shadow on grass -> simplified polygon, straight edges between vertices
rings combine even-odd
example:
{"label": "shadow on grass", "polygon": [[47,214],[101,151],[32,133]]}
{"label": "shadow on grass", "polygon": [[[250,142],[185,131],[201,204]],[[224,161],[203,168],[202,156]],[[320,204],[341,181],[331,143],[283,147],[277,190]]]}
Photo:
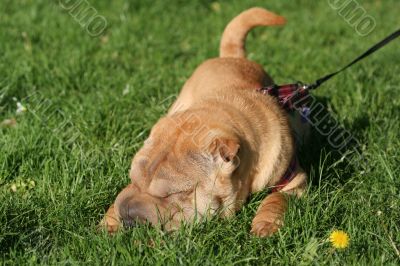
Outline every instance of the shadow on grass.
{"label": "shadow on grass", "polygon": [[[346,142],[344,146],[339,150],[331,145],[327,135],[321,134],[315,126],[311,126],[310,138],[305,145],[298,147],[297,153],[300,164],[308,176],[308,182],[311,188],[327,183],[343,185],[356,173],[362,171],[364,162],[362,152],[361,137],[365,129],[369,128],[370,121],[366,113],[354,120],[351,125],[343,125],[338,123],[337,129],[346,130],[350,133],[354,140]],[[323,114],[319,117],[325,117],[324,120],[337,121],[334,115],[328,111],[328,104],[331,100],[326,97],[315,97],[316,103],[321,103],[323,107]],[[259,203],[270,191],[263,191],[250,196],[248,205],[253,206],[254,215]],[[317,121],[315,117],[311,117],[311,121]],[[243,209],[237,214],[240,216]]]}
{"label": "shadow on grass", "polygon": [[[340,177],[335,181],[343,185],[354,173],[359,171],[362,166],[362,145],[361,136],[365,129],[369,127],[370,123],[368,115],[364,115],[355,119],[350,127],[348,124],[345,128],[339,121],[335,127],[339,131],[345,131],[351,134],[342,138],[344,145],[339,148],[335,147],[330,143],[329,138],[332,134],[325,135],[319,132],[318,128],[321,125],[315,126],[311,126],[311,132],[309,141],[303,146],[298,148],[298,157],[301,165],[312,180],[309,179],[311,186],[316,185],[320,182],[327,181],[327,179],[340,173]],[[328,103],[331,101],[326,97],[315,97],[317,102],[323,105],[324,109],[322,116],[327,116],[323,120],[337,121],[334,115],[328,111]],[[322,172],[320,179],[316,178]],[[315,117],[310,118],[315,120]],[[332,129],[332,132],[336,129]],[[325,123],[322,121],[321,124]]]}

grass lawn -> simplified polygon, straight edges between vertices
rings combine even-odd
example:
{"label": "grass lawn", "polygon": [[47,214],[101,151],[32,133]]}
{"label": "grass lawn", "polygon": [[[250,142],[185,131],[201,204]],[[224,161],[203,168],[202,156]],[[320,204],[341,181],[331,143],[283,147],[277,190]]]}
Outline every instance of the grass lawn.
{"label": "grass lawn", "polygon": [[[366,37],[358,34],[356,25],[350,25],[330,4],[335,1],[263,1],[259,0],[241,1],[159,1],[87,0],[107,22],[106,30],[98,36],[92,36],[60,3],[69,1],[21,0],[2,0],[0,6],[0,121],[15,118],[17,124],[13,128],[3,125],[0,129],[0,264],[60,264],[201,265],[300,265],[321,264],[344,265],[398,265],[400,261],[400,91],[399,40],[358,64],[317,90],[314,94],[334,119],[358,140],[362,160],[357,159],[353,148],[342,157],[329,143],[328,138],[315,131],[310,145],[302,149],[300,160],[309,174],[310,185],[303,198],[291,200],[283,228],[273,237],[261,239],[249,235],[251,221],[259,203],[267,191],[253,196],[234,218],[227,220],[214,219],[193,225],[171,234],[144,226],[120,233],[112,238],[96,231],[96,225],[117,194],[129,181],[128,173],[131,158],[141,146],[151,127],[166,111],[184,83],[196,66],[206,59],[217,56],[220,37],[225,25],[237,14],[251,6],[262,6],[286,17],[289,23],[283,28],[258,28],[247,39],[248,57],[262,64],[277,82],[311,81],[342,66],[384,37],[397,29],[400,5],[398,0],[358,0],[359,4],[376,23],[376,27]],[[327,240],[333,229],[342,229],[350,235],[350,246],[343,250],[335,250]],[[28,110],[23,110],[17,115],[17,102]]]}

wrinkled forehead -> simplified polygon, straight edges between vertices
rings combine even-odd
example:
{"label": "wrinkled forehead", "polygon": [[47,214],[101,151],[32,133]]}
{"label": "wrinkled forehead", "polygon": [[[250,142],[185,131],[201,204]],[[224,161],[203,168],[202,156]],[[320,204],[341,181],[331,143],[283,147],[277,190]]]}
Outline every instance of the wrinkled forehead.
{"label": "wrinkled forehead", "polygon": [[142,149],[137,154],[132,162],[131,175],[132,181],[140,182],[147,186],[153,179],[161,179],[173,182],[196,182],[201,176],[205,176],[210,171],[207,167],[209,158],[202,151],[191,138],[191,136],[177,129],[172,125],[164,122],[159,124],[152,131],[150,137],[146,140]]}
{"label": "wrinkled forehead", "polygon": [[144,144],[144,150],[167,150],[172,149],[176,152],[175,156],[186,156],[187,151],[188,152],[192,153],[188,155],[194,155],[199,152],[203,152],[209,145],[213,137],[213,133],[197,115],[189,115],[179,114],[177,115],[165,117],[159,120],[153,127],[148,138]]}
{"label": "wrinkled forehead", "polygon": [[152,157],[144,163],[139,161],[139,162],[144,164],[140,167],[132,166],[131,173],[132,182],[137,185],[141,192],[144,192],[157,197],[165,197],[171,194],[182,192],[188,192],[192,190],[204,180],[207,179],[208,172],[207,165],[202,158],[189,152],[188,155],[181,159],[172,154],[174,152],[163,152]]}

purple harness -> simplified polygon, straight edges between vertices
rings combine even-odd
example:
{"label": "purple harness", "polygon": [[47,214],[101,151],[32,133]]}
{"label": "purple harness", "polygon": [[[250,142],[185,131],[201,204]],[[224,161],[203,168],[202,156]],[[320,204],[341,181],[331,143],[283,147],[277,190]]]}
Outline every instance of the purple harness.
{"label": "purple harness", "polygon": [[304,107],[306,103],[305,100],[308,98],[310,87],[299,82],[298,83],[282,85],[275,85],[263,87],[256,90],[265,95],[270,95],[276,98],[281,106],[288,111],[292,111],[296,109]]}

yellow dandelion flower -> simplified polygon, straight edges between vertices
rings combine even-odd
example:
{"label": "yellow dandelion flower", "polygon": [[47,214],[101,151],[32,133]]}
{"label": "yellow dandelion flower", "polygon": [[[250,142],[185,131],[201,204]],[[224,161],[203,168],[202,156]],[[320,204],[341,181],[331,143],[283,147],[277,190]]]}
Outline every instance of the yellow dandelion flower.
{"label": "yellow dandelion flower", "polygon": [[330,235],[330,241],[335,248],[339,249],[343,249],[349,246],[349,237],[347,233],[341,230],[334,230]]}
{"label": "yellow dandelion flower", "polygon": [[217,13],[219,13],[221,11],[221,7],[220,3],[216,2],[212,2],[214,3],[211,3],[211,9]]}

